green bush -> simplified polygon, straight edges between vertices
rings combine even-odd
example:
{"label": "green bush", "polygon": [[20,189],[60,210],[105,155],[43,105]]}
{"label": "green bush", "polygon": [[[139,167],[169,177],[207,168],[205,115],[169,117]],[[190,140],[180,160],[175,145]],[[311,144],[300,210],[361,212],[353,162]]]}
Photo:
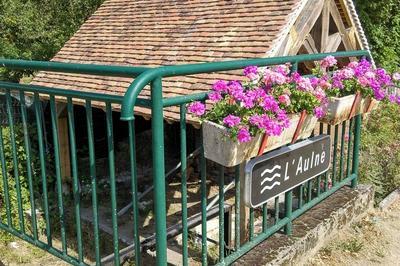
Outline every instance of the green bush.
{"label": "green bush", "polygon": [[370,116],[364,123],[362,133],[361,148],[360,181],[363,183],[373,184],[376,190],[376,201],[379,201],[395,189],[400,186],[400,109],[399,105],[381,104],[379,109],[373,112]]}
{"label": "green bush", "polygon": [[[11,216],[13,225],[15,228],[19,228],[18,201],[16,185],[16,180],[14,174],[14,166],[12,146],[9,127],[2,127],[4,156],[5,161],[6,179],[8,183],[8,187],[10,202]],[[14,129],[15,134],[16,146],[17,167],[20,184],[21,200],[24,213],[25,212],[31,209],[29,188],[27,170],[27,156],[25,150],[24,137],[22,127],[21,125],[16,125]],[[6,221],[6,202],[4,194],[4,180],[2,171],[0,171],[0,198],[1,206],[5,206],[0,209],[0,216],[3,223]],[[36,153],[32,151],[31,155],[32,163],[31,162],[32,170],[32,177],[38,177],[37,165],[38,166]],[[32,178],[34,179],[33,190],[37,193],[39,193],[39,178]],[[27,229],[29,229],[29,223],[25,222]]]}

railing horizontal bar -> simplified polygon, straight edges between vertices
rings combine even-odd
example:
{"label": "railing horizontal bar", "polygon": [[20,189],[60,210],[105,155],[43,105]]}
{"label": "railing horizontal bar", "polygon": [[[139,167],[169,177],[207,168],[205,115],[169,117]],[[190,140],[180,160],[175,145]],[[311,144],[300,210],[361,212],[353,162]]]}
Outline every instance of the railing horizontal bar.
{"label": "railing horizontal bar", "polygon": [[349,182],[358,177],[357,176],[356,174],[353,174],[339,182],[333,187],[329,190],[323,193],[318,197],[317,197],[303,205],[303,207],[299,209],[298,209],[292,213],[292,219],[294,219],[305,213],[308,210],[338,190],[344,186],[349,184]]}
{"label": "railing horizontal bar", "polygon": [[139,95],[143,88],[155,80],[165,77],[181,76],[194,74],[241,69],[249,65],[263,66],[281,64],[289,62],[316,61],[324,58],[329,55],[337,57],[359,57],[361,56],[370,57],[369,51],[364,50],[357,51],[348,51],[332,53],[311,54],[303,55],[268,58],[251,59],[217,62],[168,66],[163,66],[158,68],[154,68],[144,72],[134,80],[134,81],[128,88],[124,96],[121,112],[121,119],[126,121],[134,119],[133,113],[133,109],[136,104]]}
{"label": "railing horizontal bar", "polygon": [[239,258],[248,252],[253,248],[278,231],[287,224],[287,223],[291,221],[286,217],[282,219],[281,219],[278,223],[272,226],[265,232],[261,233],[255,237],[254,237],[252,241],[246,243],[238,250],[234,253],[226,257],[223,263],[217,264],[215,265],[229,265],[236,261]]}
{"label": "railing horizontal bar", "polygon": [[166,98],[163,99],[163,106],[166,107],[172,106],[185,104],[190,102],[193,101],[203,101],[207,99],[207,93],[195,93],[197,94],[193,94],[181,96]]}
{"label": "railing horizontal bar", "polygon": [[[229,265],[245,254],[253,248],[278,231],[290,222],[290,218],[284,217],[277,223],[269,228],[267,231],[260,234],[242,246],[241,248],[231,255],[225,258],[223,264],[216,264],[219,265]],[[354,174],[341,181],[337,183],[335,187],[309,202],[303,205],[302,209],[298,209],[291,214],[293,220],[301,215],[307,210],[311,208],[324,199],[331,195],[338,190],[349,183],[352,180],[358,176]]]}
{"label": "railing horizontal bar", "polygon": [[36,241],[27,235],[16,230],[12,228],[9,228],[3,224],[0,223],[0,229],[4,230],[14,235],[27,242],[40,248],[57,257],[73,265],[81,266],[82,265],[88,265],[84,263],[81,263],[74,258],[68,255],[64,255],[62,252],[57,249],[52,247],[47,244],[42,242],[43,241],[36,240]]}
{"label": "railing horizontal bar", "polygon": [[12,69],[39,70],[52,72],[73,73],[96,75],[105,76],[130,77],[135,77],[150,68],[147,67],[123,66],[109,65],[86,64],[74,63],[53,62],[43,61],[35,61],[12,59],[0,59],[0,67],[4,67],[8,69]]}
{"label": "railing horizontal bar", "polygon": [[218,71],[225,71],[239,69],[243,68],[250,65],[261,66],[274,65],[278,64],[291,63],[297,63],[305,61],[313,61],[320,60],[328,56],[341,57],[352,57],[369,56],[369,52],[365,50],[361,50],[357,51],[347,51],[331,53],[307,54],[300,55],[294,56],[288,56],[265,58],[251,59],[237,60],[218,62],[205,63],[193,64],[179,65],[160,67],[159,69],[162,77],[166,77],[195,74],[200,73],[208,73]]}
{"label": "railing horizontal bar", "polygon": [[123,97],[116,95],[110,95],[95,93],[86,92],[75,90],[70,90],[58,88],[49,87],[33,85],[8,82],[0,81],[0,88],[15,90],[20,90],[28,92],[36,92],[46,94],[53,94],[59,96],[87,99],[95,100],[110,101],[117,103],[120,103]]}

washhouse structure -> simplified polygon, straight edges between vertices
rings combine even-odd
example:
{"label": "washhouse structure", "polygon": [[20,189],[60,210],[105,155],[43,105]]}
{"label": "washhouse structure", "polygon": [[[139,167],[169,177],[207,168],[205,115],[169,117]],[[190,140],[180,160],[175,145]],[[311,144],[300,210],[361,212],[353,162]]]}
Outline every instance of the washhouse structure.
{"label": "washhouse structure", "polygon": [[[226,0],[157,1],[106,0],[50,62],[40,62],[0,59],[0,67],[37,71],[30,85],[1,81],[0,86],[4,99],[3,126],[8,128],[0,131],[0,159],[2,175],[0,230],[5,230],[33,244],[74,265],[107,264],[119,265],[128,260],[134,261],[135,265],[165,265],[169,263],[178,265],[215,264],[224,265],[232,263],[270,236],[281,231],[291,235],[293,220],[345,185],[357,186],[361,118],[360,114],[339,126],[319,126],[314,134],[332,134],[333,167],[331,173],[319,176],[275,198],[260,208],[250,208],[243,204],[243,165],[227,168],[205,160],[199,121],[186,113],[186,105],[194,100],[206,101],[208,92],[215,80],[240,80],[243,68],[250,65],[265,66],[288,63],[302,74],[308,74],[317,61],[329,55],[337,57],[339,64],[363,57],[371,60],[367,42],[351,0]],[[20,105],[14,111],[16,99]],[[328,186],[328,174],[333,183]]]}

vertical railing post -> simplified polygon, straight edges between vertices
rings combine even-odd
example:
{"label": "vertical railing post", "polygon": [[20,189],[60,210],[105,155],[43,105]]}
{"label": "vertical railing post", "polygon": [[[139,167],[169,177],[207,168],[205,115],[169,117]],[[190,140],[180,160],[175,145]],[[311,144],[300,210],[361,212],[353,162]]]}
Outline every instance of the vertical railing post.
{"label": "vertical railing post", "polygon": [[352,172],[355,176],[351,183],[351,187],[354,188],[358,185],[358,179],[359,159],[359,149],[361,137],[361,131],[362,115],[360,114],[355,117],[354,136],[353,156],[352,167]]}
{"label": "vertical railing post", "polygon": [[158,77],[151,82],[152,117],[152,151],[153,167],[152,167],[154,187],[154,207],[155,213],[156,235],[156,265],[167,265],[167,255],[166,248],[167,250],[166,229],[166,199],[164,153],[164,137],[163,116],[162,81],[160,77]]}
{"label": "vertical railing post", "polygon": [[289,218],[289,222],[286,224],[284,230],[286,235],[291,235],[292,233],[292,205],[293,191],[291,190],[285,193],[285,217]]}

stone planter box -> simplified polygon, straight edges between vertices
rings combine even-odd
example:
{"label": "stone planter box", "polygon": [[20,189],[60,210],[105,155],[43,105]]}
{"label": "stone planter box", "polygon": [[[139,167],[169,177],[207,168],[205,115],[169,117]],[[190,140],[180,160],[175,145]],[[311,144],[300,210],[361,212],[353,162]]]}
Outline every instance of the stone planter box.
{"label": "stone planter box", "polygon": [[[320,122],[332,125],[335,125],[349,119],[349,117],[356,95],[350,95],[343,97],[339,98],[335,97],[330,98],[328,103],[327,112],[326,116],[320,119]],[[378,106],[379,102],[372,98],[368,97],[362,99],[357,103],[356,103],[354,115],[360,114],[364,114],[368,113],[373,110]]]}
{"label": "stone planter box", "polygon": [[[209,121],[204,121],[202,125],[203,137],[203,141],[205,157],[226,167],[231,167],[239,164],[253,157],[257,156],[263,137],[262,133],[256,136],[250,142],[244,143],[240,143],[229,138],[228,128]],[[290,115],[290,124],[289,128],[285,129],[280,136],[274,136],[268,137],[268,142],[264,150],[264,153],[288,144],[291,143],[300,119],[300,114]],[[298,137],[299,140],[308,138],[312,133],[318,121],[313,115],[307,115]]]}

